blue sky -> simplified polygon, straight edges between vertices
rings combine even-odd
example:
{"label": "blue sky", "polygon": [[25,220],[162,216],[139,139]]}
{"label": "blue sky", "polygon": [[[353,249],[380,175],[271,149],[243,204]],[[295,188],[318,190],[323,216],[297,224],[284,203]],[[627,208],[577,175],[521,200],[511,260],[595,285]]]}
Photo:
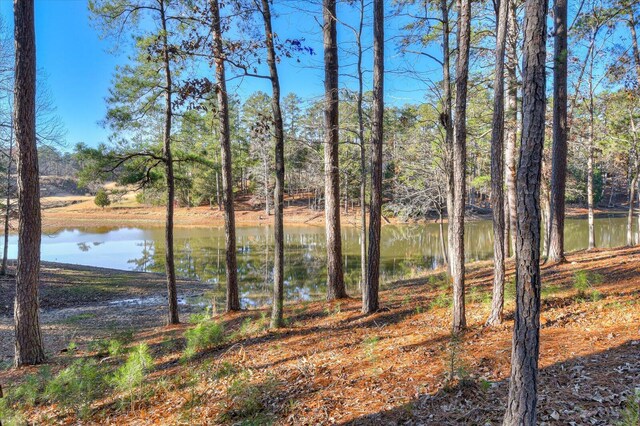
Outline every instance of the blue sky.
{"label": "blue sky", "polygon": [[[37,61],[59,115],[67,130],[66,143],[69,149],[79,142],[84,142],[90,145],[106,142],[109,132],[98,124],[106,112],[105,101],[116,65],[127,62],[127,52],[112,53],[112,40],[102,40],[90,21],[86,0],[37,0],[35,5],[36,13]],[[294,60],[284,60],[280,66],[280,70],[283,95],[293,91],[305,99],[322,95],[323,80],[321,32],[315,17],[321,19],[320,7],[313,2],[306,2],[306,7],[317,7],[317,12],[312,15],[296,9],[297,6],[276,8],[277,17],[273,25],[281,38],[302,37],[317,53],[313,56],[305,55],[300,57],[300,64]],[[401,103],[423,99],[425,91],[425,86],[390,73],[386,80],[388,102]],[[270,87],[266,81],[247,78],[241,80],[234,80],[232,86],[243,97],[258,89],[270,93]],[[0,0],[0,13],[7,25],[12,26],[12,0]],[[339,26],[339,38],[344,48],[350,48],[349,41],[352,37],[350,30]],[[344,5],[339,12],[346,21],[356,22],[357,16],[353,10]],[[390,42],[386,52],[388,66],[394,64],[397,54]],[[387,25],[387,36],[391,39],[400,24],[395,20]],[[434,62],[423,64],[424,71],[439,72]],[[370,46],[372,28],[368,26],[363,44]],[[366,70],[371,68],[372,57],[369,50],[365,59]],[[342,52],[342,67],[354,62]],[[342,85],[351,84],[348,77],[342,77]],[[292,6],[296,2],[284,2]]]}

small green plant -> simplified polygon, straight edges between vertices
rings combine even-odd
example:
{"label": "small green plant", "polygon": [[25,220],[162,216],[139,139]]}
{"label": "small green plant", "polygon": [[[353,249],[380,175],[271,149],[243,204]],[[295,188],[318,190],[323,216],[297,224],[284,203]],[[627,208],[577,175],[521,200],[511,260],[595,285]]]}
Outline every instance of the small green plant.
{"label": "small green plant", "polygon": [[365,352],[366,357],[371,361],[375,361],[377,358],[376,353],[376,348],[380,340],[379,336],[369,336],[364,339],[363,344]]}
{"label": "small green plant", "polygon": [[67,352],[72,353],[74,353],[77,349],[77,345],[75,342],[71,341],[70,341],[67,346]]}
{"label": "small green plant", "polygon": [[621,413],[621,419],[618,423],[618,426],[636,426],[640,424],[640,389],[636,389],[634,393],[627,399],[624,410]]}
{"label": "small green plant", "polygon": [[561,288],[555,285],[543,285],[541,288],[541,297],[544,299],[549,297],[559,292]]}
{"label": "small green plant", "polygon": [[445,378],[445,390],[450,390],[454,388],[456,384],[461,384],[469,380],[469,375],[463,361],[460,356],[460,351],[461,337],[456,333],[452,333],[447,351],[446,366],[447,374]]}
{"label": "small green plant", "polygon": [[267,407],[265,403],[269,394],[274,392],[277,382],[270,376],[265,382],[260,384],[255,384],[250,382],[247,370],[231,383],[227,389],[227,400],[220,420],[225,421],[235,420],[234,424],[251,425],[263,425],[272,423],[272,416],[267,411]]}
{"label": "small green plant", "polygon": [[133,348],[124,364],[116,371],[111,380],[112,384],[120,391],[126,393],[129,397],[131,410],[133,410],[135,402],[135,390],[142,385],[147,372],[150,370],[153,364],[153,359],[149,353],[149,349],[147,343],[141,343]]}
{"label": "small green plant", "polygon": [[101,188],[96,192],[96,194],[94,199],[94,203],[98,206],[102,208],[103,208],[110,205],[111,201],[105,189]]}
{"label": "small green plant", "polygon": [[602,282],[602,275],[595,273],[580,270],[574,273],[573,287],[577,290],[577,299],[581,301],[588,299],[595,301],[602,299],[602,295],[594,286]]}
{"label": "small green plant", "polygon": [[211,348],[221,343],[224,339],[224,328],[222,324],[214,321],[205,321],[199,323],[194,327],[185,332],[186,346],[184,354],[185,358],[192,358],[197,352]]}
{"label": "small green plant", "polygon": [[37,373],[26,376],[25,381],[21,384],[12,389],[7,398],[10,403],[19,403],[22,409],[35,406],[42,398],[45,389],[52,376],[50,366],[45,366],[40,368]]}
{"label": "small green plant", "polygon": [[420,314],[424,312],[424,308],[421,306],[417,306],[415,309],[415,313],[418,314]]}
{"label": "small green plant", "polygon": [[109,356],[114,357],[122,355],[125,351],[124,344],[118,340],[116,339],[111,339],[108,344],[108,350]]}
{"label": "small green plant", "polygon": [[446,308],[450,307],[452,303],[452,299],[450,295],[446,293],[441,293],[433,299],[430,304],[430,308]]}
{"label": "small green plant", "polygon": [[72,410],[81,418],[87,418],[91,411],[91,403],[104,392],[106,386],[104,372],[93,359],[79,359],[66,368],[59,372],[47,385],[45,393],[48,399],[57,403],[63,408]]}
{"label": "small green plant", "polygon": [[235,365],[227,361],[223,361],[218,367],[213,374],[214,379],[219,379],[237,374],[239,370]]}
{"label": "small green plant", "polygon": [[514,277],[506,283],[504,293],[504,297],[505,301],[514,301],[516,297],[516,277]]}

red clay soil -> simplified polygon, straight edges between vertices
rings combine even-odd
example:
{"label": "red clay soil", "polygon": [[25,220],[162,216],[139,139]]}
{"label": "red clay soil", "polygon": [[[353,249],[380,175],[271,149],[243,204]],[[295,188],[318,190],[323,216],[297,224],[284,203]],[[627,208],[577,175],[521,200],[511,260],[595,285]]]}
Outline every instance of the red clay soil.
{"label": "red clay soil", "polygon": [[[388,424],[471,425],[500,424],[505,406],[510,366],[513,307],[513,285],[508,286],[505,324],[494,328],[483,327],[489,308],[488,297],[492,274],[489,262],[470,265],[467,280],[468,330],[454,340],[450,333],[451,316],[447,298],[448,286],[441,273],[389,285],[381,294],[382,310],[374,315],[362,316],[358,298],[333,303],[319,302],[286,306],[287,328],[277,331],[266,331],[260,311],[254,310],[215,318],[224,323],[229,340],[185,363],[180,361],[183,333],[190,325],[154,329],[136,335],[136,340],[150,343],[156,364],[134,409],[118,408],[111,397],[96,403],[89,423],[102,424],[287,424],[304,425],[331,424],[384,425]],[[569,255],[567,264],[543,266],[543,303],[540,357],[539,424],[615,425],[628,397],[640,386],[640,279],[639,274],[640,248],[623,248],[606,251],[579,252]],[[45,416],[67,425],[77,421],[52,405],[30,410],[30,420],[36,423]],[[3,384],[25,373],[13,371],[0,373]],[[582,276],[587,284],[580,292],[573,287]],[[508,281],[512,282],[513,268],[509,264]],[[82,350],[77,356],[92,356]]]}

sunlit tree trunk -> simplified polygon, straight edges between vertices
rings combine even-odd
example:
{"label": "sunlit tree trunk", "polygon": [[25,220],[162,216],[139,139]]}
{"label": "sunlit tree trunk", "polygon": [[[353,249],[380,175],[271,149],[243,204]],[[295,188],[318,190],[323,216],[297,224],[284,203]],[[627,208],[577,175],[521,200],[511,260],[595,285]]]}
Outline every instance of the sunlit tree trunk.
{"label": "sunlit tree trunk", "polygon": [[163,68],[165,79],[165,97],[164,120],[163,143],[163,154],[165,163],[165,167],[167,190],[167,204],[166,213],[165,236],[166,251],[165,254],[165,264],[167,279],[168,301],[168,324],[179,324],[176,278],[174,258],[174,218],[175,188],[173,164],[173,160],[171,146],[171,132],[173,116],[172,103],[173,88],[171,71],[169,59],[165,10],[165,4],[164,0],[160,0],[160,14],[163,32],[162,31],[163,55]]}
{"label": "sunlit tree trunk", "polygon": [[236,246],[235,218],[231,149],[231,139],[229,121],[228,94],[227,95],[226,77],[219,6],[218,0],[210,1],[213,17],[213,50],[217,85],[217,94],[219,125],[219,134],[221,150],[222,176],[223,195],[225,226],[225,246],[226,250],[225,265],[227,281],[226,292],[226,311],[235,311],[240,310],[237,271]]}
{"label": "sunlit tree trunk", "polygon": [[[443,59],[442,63],[443,79],[443,111],[441,115],[441,123],[445,130],[445,170],[447,174],[446,203],[447,207],[448,225],[450,230],[453,214],[453,201],[454,195],[453,172],[453,135],[451,81],[450,70],[450,55],[449,40],[450,36],[449,17],[449,4],[448,0],[441,0],[440,4],[442,19],[442,39]],[[447,232],[447,243],[448,251],[451,252],[453,243],[453,232]],[[451,275],[451,263],[445,252],[445,258]]]}
{"label": "sunlit tree trunk", "polygon": [[372,180],[369,231],[368,264],[367,279],[362,294],[363,299],[362,312],[366,314],[370,314],[378,310],[379,306],[378,295],[379,288],[380,244],[382,197],[383,128],[384,100],[383,92],[384,78],[384,0],[373,0],[374,21],[373,22],[374,30],[373,53],[374,57],[373,80],[372,147]]}
{"label": "sunlit tree trunk", "polygon": [[504,303],[505,255],[504,234],[505,230],[504,205],[504,151],[503,147],[504,131],[504,63],[509,4],[509,0],[500,0],[497,19],[497,31],[494,80],[494,105],[492,129],[491,152],[491,204],[493,216],[494,254],[494,276],[491,312],[487,321],[487,325],[496,325],[502,322],[503,307]]}
{"label": "sunlit tree trunk", "polygon": [[465,302],[465,274],[464,225],[466,181],[466,119],[467,91],[469,56],[470,40],[470,0],[458,0],[458,50],[456,70],[456,93],[454,127],[453,158],[453,182],[454,186],[453,213],[449,226],[452,234],[452,241],[450,253],[450,265],[453,281],[453,331],[457,332],[466,327]]}
{"label": "sunlit tree trunk", "polygon": [[39,299],[38,292],[40,265],[41,220],[38,159],[36,140],[36,54],[34,16],[34,0],[14,0],[15,68],[13,122],[18,154],[18,256],[16,280],[16,293],[14,307],[15,335],[15,366],[41,364],[45,359],[39,320]]}
{"label": "sunlit tree trunk", "polygon": [[556,0],[554,4],[554,19],[555,23],[554,40],[554,72],[553,77],[554,81],[552,166],[550,193],[550,206],[549,225],[550,231],[548,256],[549,260],[560,262],[564,261],[564,236],[565,196],[567,157],[567,137],[568,133],[567,116],[567,60],[568,56],[567,35],[567,0]]}
{"label": "sunlit tree trunk", "polygon": [[275,148],[275,157],[276,179],[274,193],[274,279],[271,325],[272,329],[283,326],[284,282],[284,231],[283,227],[284,213],[284,203],[283,198],[285,169],[284,158],[284,129],[280,103],[280,84],[277,67],[277,60],[274,43],[274,38],[269,0],[261,0],[267,50],[267,60],[272,88],[272,108],[274,128]]}
{"label": "sunlit tree trunk", "polygon": [[514,0],[508,0],[511,2],[509,14],[508,30],[506,52],[506,81],[507,97],[505,117],[505,179],[507,196],[506,201],[508,206],[506,223],[508,223],[510,242],[509,246],[511,254],[515,253],[516,219],[517,219],[516,208],[516,151],[518,120],[518,103],[517,56],[518,32],[516,14],[516,9]]}
{"label": "sunlit tree trunk", "polygon": [[339,116],[338,55],[336,21],[336,0],[323,0],[323,26],[325,77],[324,122],[325,126],[324,139],[325,206],[327,265],[327,301],[347,297],[344,281],[342,258],[342,249],[340,215],[339,145]]}
{"label": "sunlit tree trunk", "polygon": [[505,425],[519,425],[532,426],[536,424],[536,413],[538,378],[540,312],[540,211],[539,202],[543,147],[545,133],[546,81],[546,34],[547,0],[526,0],[525,10],[523,65],[523,123],[519,163],[517,176],[516,283],[516,309],[515,313],[508,402],[504,420]]}
{"label": "sunlit tree trunk", "polygon": [[[10,224],[11,202],[11,175],[13,160],[13,131],[10,131],[9,142],[8,160],[7,164],[6,181],[6,202],[4,216],[3,256],[2,261],[2,265],[0,269],[0,275],[7,275],[8,251]],[[10,129],[13,129],[13,119],[11,119]]]}

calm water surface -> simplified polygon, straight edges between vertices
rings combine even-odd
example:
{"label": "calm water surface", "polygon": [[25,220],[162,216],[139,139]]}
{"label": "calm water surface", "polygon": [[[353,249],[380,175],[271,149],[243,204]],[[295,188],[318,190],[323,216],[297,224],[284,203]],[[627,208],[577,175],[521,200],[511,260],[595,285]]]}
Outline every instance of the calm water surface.
{"label": "calm water surface", "polygon": [[[164,272],[164,228],[98,227],[75,227],[71,228],[48,229],[42,239],[42,260],[119,269],[152,272]],[[325,292],[326,256],[324,227],[290,225],[285,227],[285,300],[304,300],[323,297]],[[409,276],[442,266],[443,260],[437,224],[385,226],[382,230],[381,255],[382,282]],[[224,232],[222,227],[207,228],[175,228],[176,268],[180,276],[198,279],[210,283],[213,295],[222,302],[224,295],[225,276],[224,269]],[[237,228],[237,245],[240,286],[243,304],[247,307],[268,303],[271,293],[273,250],[273,228],[266,226],[245,226]],[[492,221],[469,222],[465,229],[466,261],[487,260],[492,254]],[[360,273],[360,237],[358,228],[345,227],[342,232],[346,284],[351,294],[357,293]],[[612,247],[624,245],[626,237],[626,218],[611,218],[595,219],[597,247]],[[571,219],[566,222],[565,235],[566,247],[569,251],[587,248],[587,219]],[[13,234],[10,238],[9,257],[15,259],[17,236]]]}

